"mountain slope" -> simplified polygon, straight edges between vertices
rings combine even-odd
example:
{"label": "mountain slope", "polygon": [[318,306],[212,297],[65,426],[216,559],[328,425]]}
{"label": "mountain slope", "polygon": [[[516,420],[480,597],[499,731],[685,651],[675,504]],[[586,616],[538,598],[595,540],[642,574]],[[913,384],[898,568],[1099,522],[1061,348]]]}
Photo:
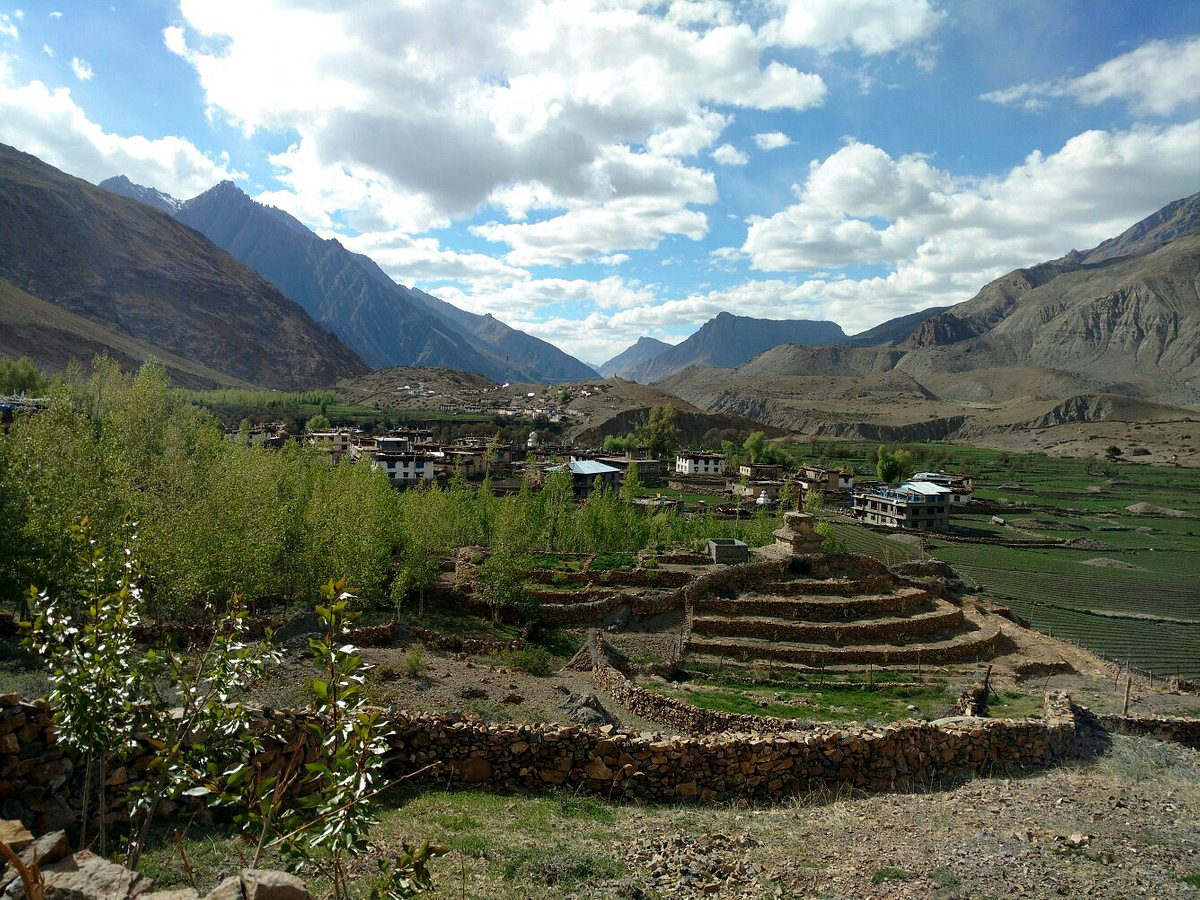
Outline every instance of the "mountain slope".
{"label": "mountain slope", "polygon": [[665,378],[691,365],[726,367],[736,366],[764,351],[781,344],[816,345],[845,343],[846,335],[836,323],[826,321],[788,320],[777,321],[737,316],[722,311],[687,339],[633,368],[629,374],[631,380],[650,382]]}
{"label": "mountain slope", "polygon": [[[224,182],[176,207],[173,214],[265,277],[358,352],[374,368],[398,365],[449,366],[499,379],[506,378],[542,382],[594,377],[591,369],[546,342],[509,327],[489,316],[473,315],[419,291],[397,284],[366,256],[349,251],[338,240],[322,239],[284,211],[255,202],[231,182]],[[154,200],[165,195],[122,178],[105,180],[101,186],[136,198]]]}
{"label": "mountain slope", "polygon": [[[159,211],[69,176],[16,149],[0,144],[0,277],[23,291],[164,352],[188,359],[251,384],[288,390],[329,384],[367,369],[364,363],[337,338],[321,329],[304,311],[262,278],[196,232]],[[23,351],[37,360],[36,344]]]}
{"label": "mountain slope", "polygon": [[672,345],[644,335],[623,351],[599,366],[598,372],[606,378],[614,376],[626,378],[630,372],[640,364],[649,360],[669,349]]}
{"label": "mountain slope", "polygon": [[132,371],[148,360],[154,359],[164,365],[173,382],[183,387],[202,389],[230,387],[249,388],[249,383],[133,338],[29,294],[5,280],[0,280],[0,355],[29,356],[46,372],[63,371],[72,360],[87,366],[95,356],[103,354],[112,357],[125,371]]}

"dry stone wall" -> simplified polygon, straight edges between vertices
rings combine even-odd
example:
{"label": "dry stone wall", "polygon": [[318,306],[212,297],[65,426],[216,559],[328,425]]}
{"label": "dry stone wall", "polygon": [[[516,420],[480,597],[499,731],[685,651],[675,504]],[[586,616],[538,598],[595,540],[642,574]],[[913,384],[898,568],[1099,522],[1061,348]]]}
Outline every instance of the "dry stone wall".
{"label": "dry stone wall", "polygon": [[692,624],[692,633],[699,634],[744,637],[776,641],[836,643],[840,642],[859,643],[869,642],[886,643],[926,636],[962,627],[964,623],[963,611],[954,607],[902,618],[860,622],[832,623],[781,622],[749,618],[713,619],[696,616]]}
{"label": "dry stone wall", "polygon": [[1174,717],[1140,717],[1113,715],[1100,715],[1095,718],[1105,730],[1119,734],[1154,737],[1160,740],[1177,743],[1196,749],[1200,749],[1200,719],[1190,719]]}
{"label": "dry stone wall", "polygon": [[[688,737],[620,733],[611,726],[600,728],[546,724],[488,724],[445,716],[412,715],[392,709],[386,716],[392,731],[386,765],[394,777],[427,769],[418,777],[429,784],[464,783],[498,790],[567,788],[611,798],[635,798],[650,801],[724,801],[742,798],[771,799],[841,784],[872,790],[913,789],[953,777],[1016,771],[1048,765],[1077,754],[1076,711],[1064,694],[1048,695],[1044,720],[1016,721],[958,718],[929,722],[910,720],[883,726],[822,727],[801,731],[727,733]],[[0,808],[4,815],[22,819],[38,830],[71,820],[79,806],[82,770],[58,748],[48,707],[9,696],[0,698]],[[284,735],[283,743],[268,743],[255,759],[267,772],[279,770],[294,752],[316,758],[303,727],[308,714],[266,710],[261,716]],[[113,789],[142,778],[150,755],[141,752],[112,773]]]}

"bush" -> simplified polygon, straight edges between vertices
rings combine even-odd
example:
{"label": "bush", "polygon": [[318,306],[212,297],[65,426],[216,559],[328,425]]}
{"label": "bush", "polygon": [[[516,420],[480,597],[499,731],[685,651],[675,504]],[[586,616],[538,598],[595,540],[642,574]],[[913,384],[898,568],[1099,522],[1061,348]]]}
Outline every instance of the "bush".
{"label": "bush", "polygon": [[423,649],[420,647],[413,647],[405,655],[402,665],[403,670],[406,675],[414,678],[419,676],[423,671],[425,667],[425,661]]}
{"label": "bush", "polygon": [[544,676],[550,674],[553,663],[553,657],[548,651],[540,647],[526,647],[511,653],[508,663],[513,667],[535,676]]}

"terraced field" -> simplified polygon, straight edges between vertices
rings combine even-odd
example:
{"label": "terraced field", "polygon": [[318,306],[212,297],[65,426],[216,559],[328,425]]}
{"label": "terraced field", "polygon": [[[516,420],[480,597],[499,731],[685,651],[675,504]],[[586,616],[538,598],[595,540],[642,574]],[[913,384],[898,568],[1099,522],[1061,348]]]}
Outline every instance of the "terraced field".
{"label": "terraced field", "polygon": [[[1020,506],[1011,513],[1000,511],[1005,525],[992,523],[992,513],[957,515],[953,521],[957,533],[1015,544],[1032,541],[1089,541],[1084,549],[1030,547],[952,541],[926,535],[920,544],[845,523],[835,524],[835,531],[852,551],[870,554],[890,564],[932,555],[952,565],[987,598],[1011,607],[1040,630],[1160,675],[1200,680],[1200,471],[1180,468],[1106,464],[1103,473],[1084,461],[956,448],[950,450],[977,473],[976,498],[995,501],[1002,498]],[[1141,502],[1184,515],[1135,515],[1126,508]]]}

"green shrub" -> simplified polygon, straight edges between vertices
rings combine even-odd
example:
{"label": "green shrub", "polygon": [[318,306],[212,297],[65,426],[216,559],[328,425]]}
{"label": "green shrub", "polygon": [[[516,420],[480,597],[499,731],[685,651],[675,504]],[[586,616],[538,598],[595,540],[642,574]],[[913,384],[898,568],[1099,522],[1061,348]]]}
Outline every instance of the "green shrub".
{"label": "green shrub", "polygon": [[512,667],[520,669],[531,675],[538,676],[544,676],[550,674],[553,663],[553,656],[546,650],[540,647],[531,647],[527,646],[510,654],[509,663]]}
{"label": "green shrub", "polygon": [[403,670],[406,675],[414,678],[419,676],[423,671],[425,667],[425,659],[423,649],[418,646],[410,649],[405,656],[402,665]]}

